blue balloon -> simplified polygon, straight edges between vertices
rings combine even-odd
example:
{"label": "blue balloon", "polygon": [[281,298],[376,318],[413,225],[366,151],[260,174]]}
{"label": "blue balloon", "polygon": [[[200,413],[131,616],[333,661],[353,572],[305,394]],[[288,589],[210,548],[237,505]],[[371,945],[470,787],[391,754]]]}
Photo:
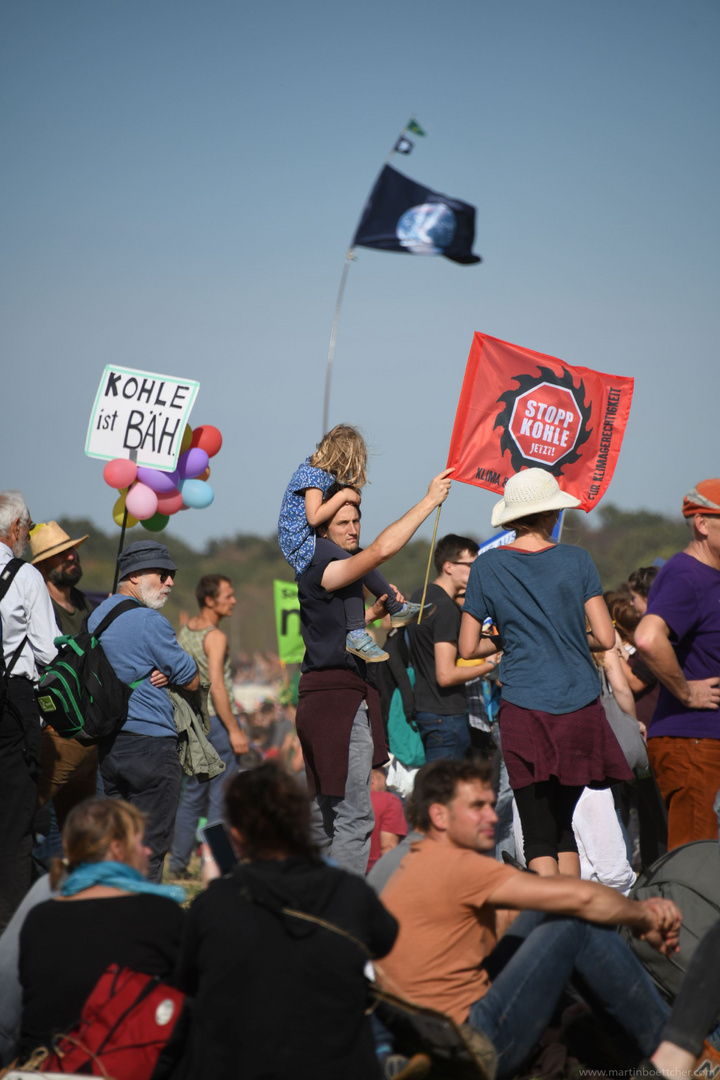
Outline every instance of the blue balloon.
{"label": "blue balloon", "polygon": [[187,507],[195,509],[203,509],[210,505],[214,499],[214,493],[212,488],[207,482],[196,479],[186,479],[179,483],[178,488],[182,495],[183,501]]}

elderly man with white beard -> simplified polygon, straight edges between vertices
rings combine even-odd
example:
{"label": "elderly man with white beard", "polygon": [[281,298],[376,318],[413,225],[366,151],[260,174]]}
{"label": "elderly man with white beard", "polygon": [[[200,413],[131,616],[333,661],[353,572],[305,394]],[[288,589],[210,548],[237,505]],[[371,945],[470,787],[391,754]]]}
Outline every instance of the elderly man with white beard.
{"label": "elderly man with white beard", "polygon": [[88,629],[92,633],[113,607],[130,597],[137,601],[137,608],[123,612],[102,634],[101,645],[119,680],[129,685],[142,680],[130,695],[127,720],[110,744],[100,744],[100,769],[106,796],[126,799],[147,815],[145,842],[151,850],[148,879],[154,882],[162,881],[163,862],[170,845],[179,800],[182,777],[172,703],[164,688],[170,684],[194,691],[200,682],[194,659],[178,645],[173,628],[160,611],[170,593],[177,568],[164,545],[150,540],[130,544],[118,558],[119,582],[118,591],[99,606],[88,619]]}

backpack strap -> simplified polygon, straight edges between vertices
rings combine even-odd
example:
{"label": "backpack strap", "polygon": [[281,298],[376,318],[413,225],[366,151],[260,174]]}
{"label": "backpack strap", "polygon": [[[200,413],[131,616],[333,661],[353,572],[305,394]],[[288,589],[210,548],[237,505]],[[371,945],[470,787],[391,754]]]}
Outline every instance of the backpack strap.
{"label": "backpack strap", "polygon": [[[28,636],[26,634],[17,647],[4,671],[4,675],[9,678],[15,665],[21,654],[24,647],[28,640]],[[4,658],[0,655],[0,664],[4,664]]]}
{"label": "backpack strap", "polygon": [[[95,639],[99,639],[102,634],[115,619],[125,612],[141,606],[139,601],[129,598],[116,605],[100,623],[92,634]],[[131,690],[136,689],[144,681],[144,677],[128,684]]]}
{"label": "backpack strap", "polygon": [[281,914],[313,924],[342,937],[351,942],[361,950],[366,960],[373,958],[364,942],[335,924],[315,915],[297,909],[281,906],[281,901],[275,904],[257,896],[251,889],[245,880],[246,875],[242,874],[242,866],[235,868],[232,875],[243,899],[268,911],[277,917]]}
{"label": "backpack strap", "polygon": [[[11,558],[0,573],[0,603],[3,600],[16,575],[22,566],[25,565],[24,560],[17,558]],[[4,669],[3,673],[7,676],[10,675],[28,639],[27,635],[25,635],[16,649],[6,668],[2,653],[0,653],[0,668]],[[0,625],[0,642],[2,637]]]}
{"label": "backpack strap", "polygon": [[111,612],[109,612],[92,633],[92,637],[99,639],[111,623],[118,617],[125,612],[137,607],[141,606],[139,602],[132,598],[129,598],[114,606]]}
{"label": "backpack strap", "polygon": [[14,578],[21,567],[25,565],[24,560],[16,558],[11,558],[0,573],[0,602],[3,600]]}

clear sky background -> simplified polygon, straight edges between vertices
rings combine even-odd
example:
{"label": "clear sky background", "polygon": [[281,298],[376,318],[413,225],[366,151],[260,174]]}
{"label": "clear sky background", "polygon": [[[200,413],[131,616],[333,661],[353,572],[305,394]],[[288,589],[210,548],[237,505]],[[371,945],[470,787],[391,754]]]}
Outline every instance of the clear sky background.
{"label": "clear sky background", "polygon": [[[226,443],[212,464],[213,506],[172,518],[168,531],[193,545],[240,532],[273,533],[285,483],[319,438],[328,340],[344,255],[374,178],[401,128],[413,112],[427,132],[410,157],[395,156],[393,164],[418,182],[476,205],[478,267],[359,248],[349,274],[338,338],[329,422],[357,423],[373,451],[364,503],[365,541],[421,497],[431,476],[444,467],[467,354],[476,329],[602,372],[635,376],[635,396],[620,461],[605,501],[676,514],[684,492],[701,478],[718,474],[719,187],[720,7],[716,0],[412,0],[265,0],[5,0],[0,9],[0,101],[2,125],[2,487],[21,487],[36,520],[82,515],[111,530],[114,494],[102,480],[102,462],[83,455],[87,424],[102,370],[109,363],[199,379],[200,391],[190,422],[218,425]],[[488,536],[493,494],[455,483],[439,529]]]}

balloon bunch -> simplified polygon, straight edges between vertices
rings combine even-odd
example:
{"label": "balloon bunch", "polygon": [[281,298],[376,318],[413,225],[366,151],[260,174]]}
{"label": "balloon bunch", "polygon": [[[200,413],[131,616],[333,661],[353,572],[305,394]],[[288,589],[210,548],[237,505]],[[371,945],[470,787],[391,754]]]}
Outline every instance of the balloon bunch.
{"label": "balloon bunch", "polygon": [[206,508],[214,501],[214,491],[207,481],[210,475],[209,459],[218,453],[222,445],[222,436],[218,429],[210,425],[201,425],[192,430],[187,424],[182,441],[180,455],[176,469],[170,472],[139,466],[127,459],[117,458],[110,461],[104,466],[103,477],[109,486],[119,490],[119,496],[113,508],[113,519],[121,528],[124,520],[128,529],[139,522],[150,532],[160,532],[165,528],[171,516],[181,510]]}

